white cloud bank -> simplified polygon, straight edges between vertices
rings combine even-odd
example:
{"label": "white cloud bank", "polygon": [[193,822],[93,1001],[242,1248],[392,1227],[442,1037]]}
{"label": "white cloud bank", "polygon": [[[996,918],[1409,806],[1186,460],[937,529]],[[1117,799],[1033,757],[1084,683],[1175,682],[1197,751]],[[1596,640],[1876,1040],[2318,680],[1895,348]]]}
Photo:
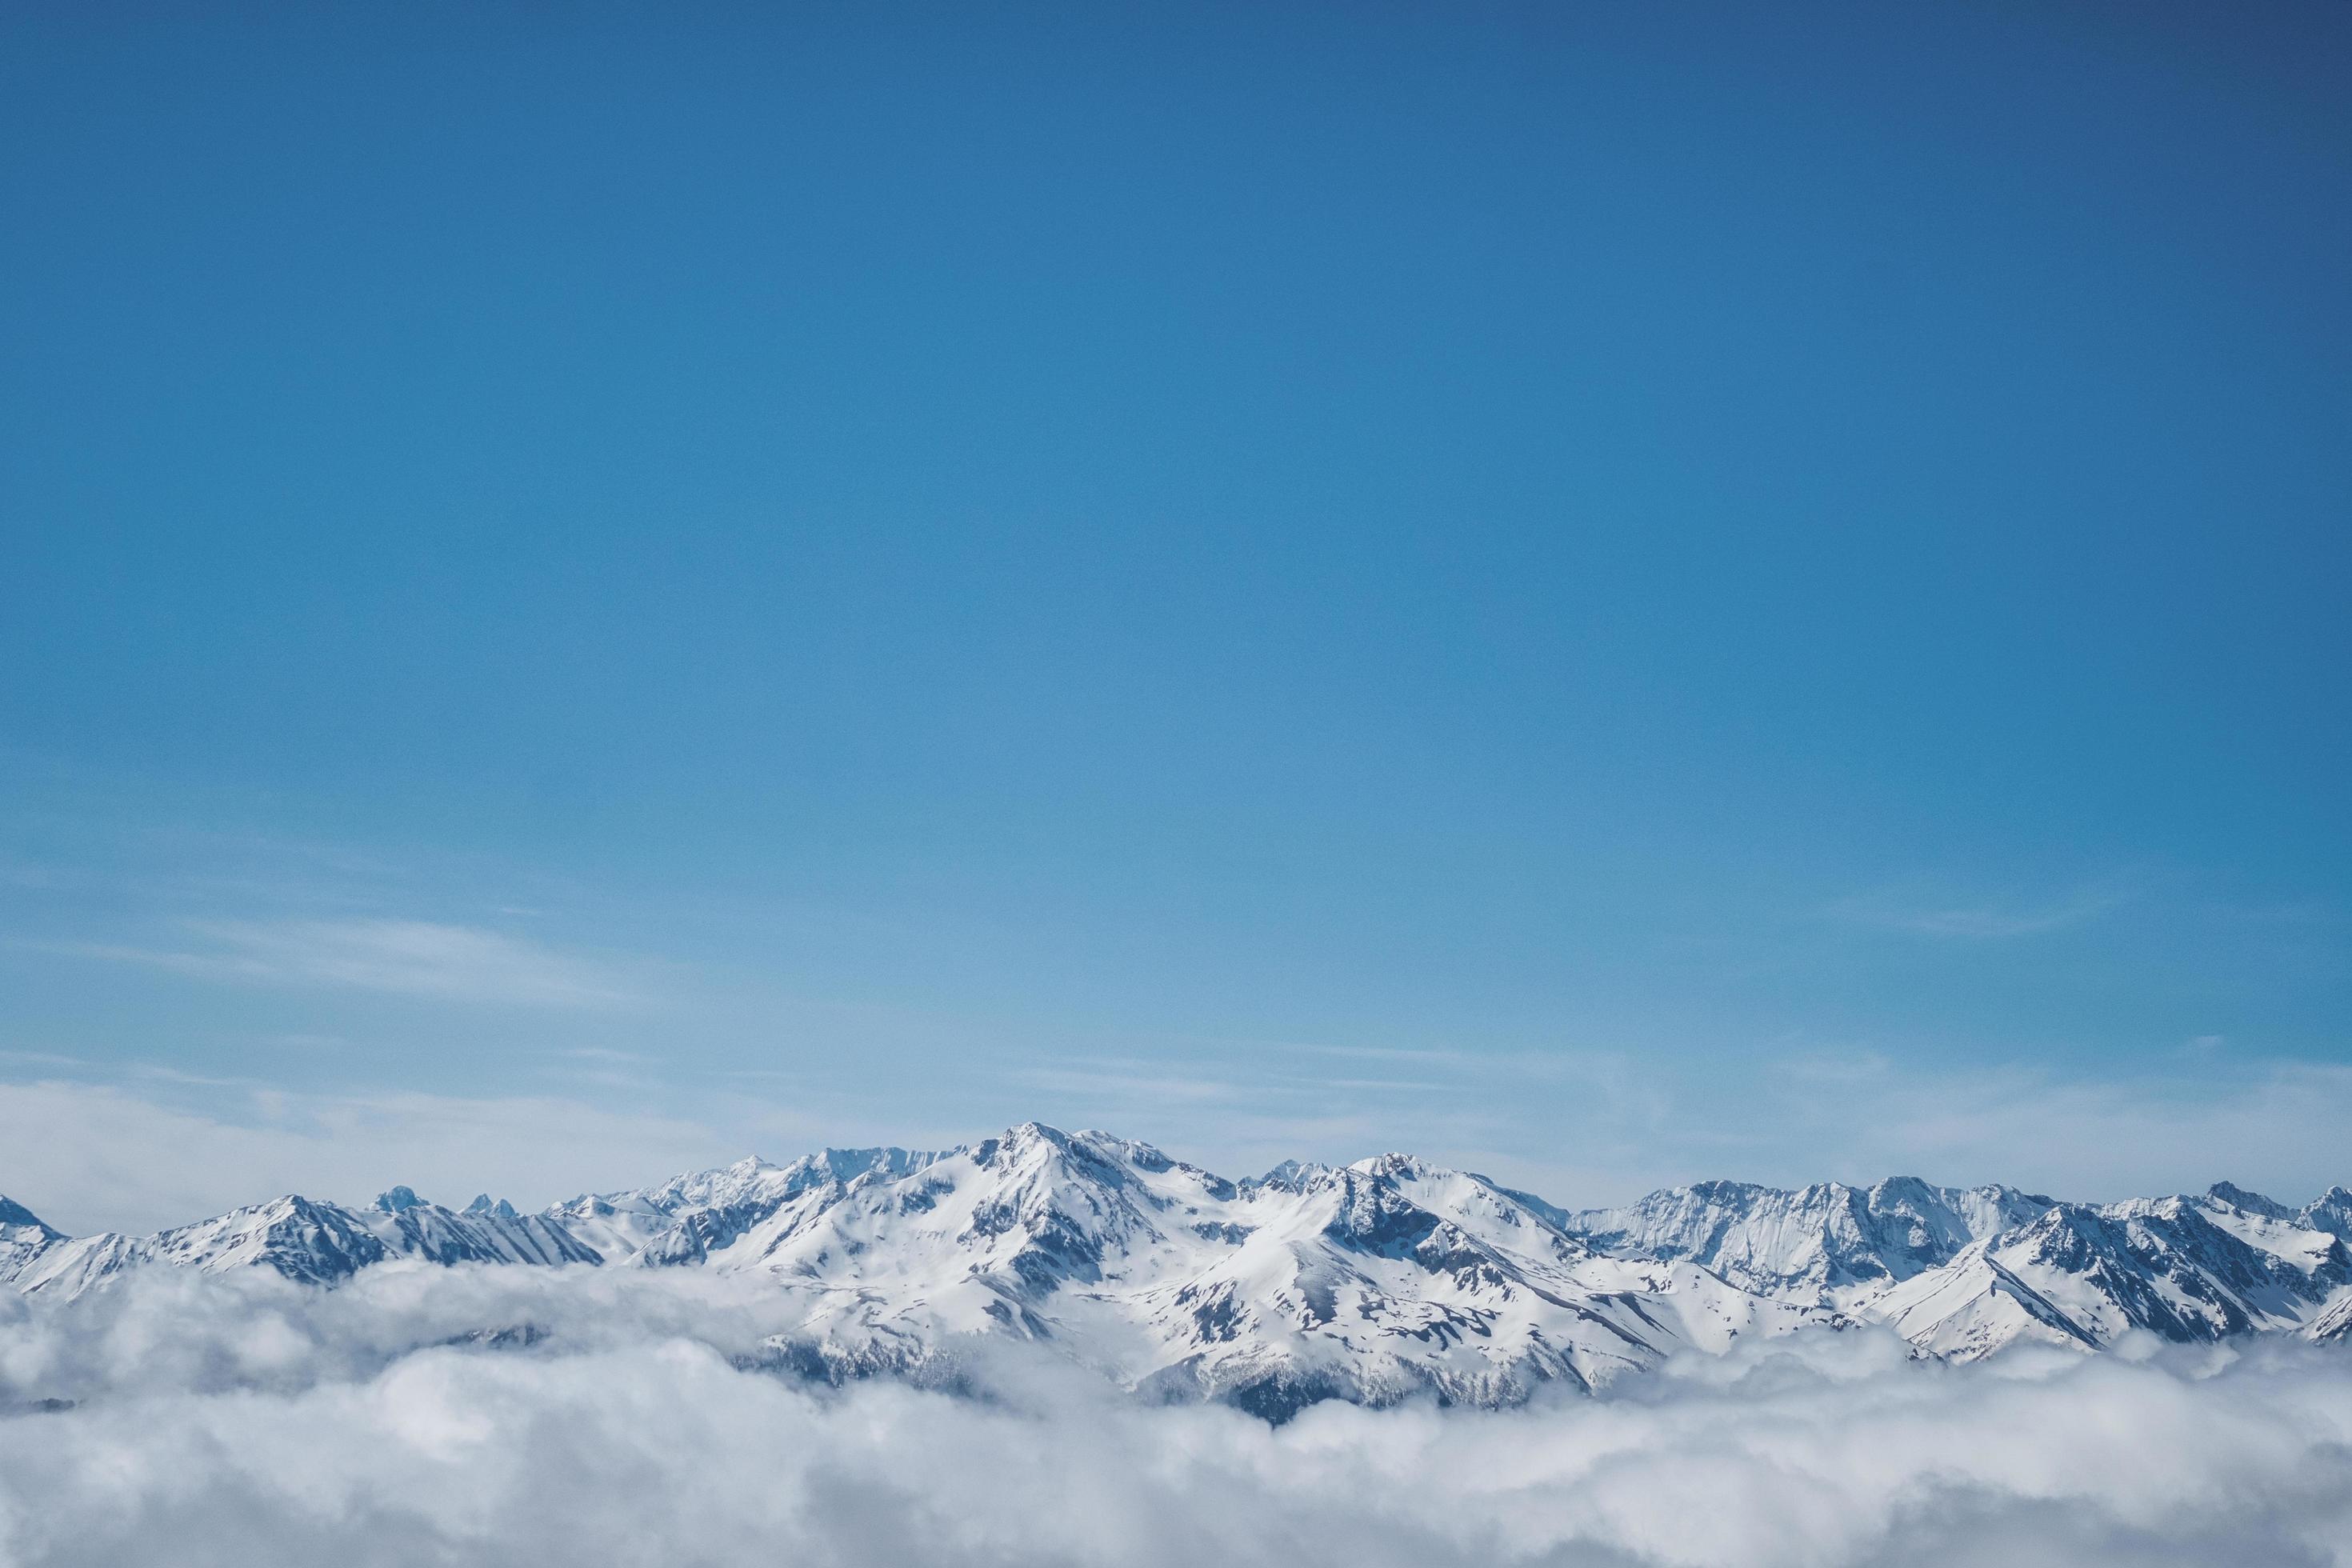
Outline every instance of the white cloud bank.
{"label": "white cloud bank", "polygon": [[[0,1302],[0,1403],[72,1397],[76,1409],[0,1417],[0,1563],[14,1564],[2068,1564],[2352,1563],[2352,1357],[2315,1348],[2129,1358],[2016,1355],[1964,1370],[1907,1362],[1895,1341],[1858,1333],[1790,1342],[1509,1414],[1319,1407],[1279,1430],[1221,1408],[1145,1408],[1078,1374],[1018,1361],[990,1367],[986,1402],[879,1383],[826,1394],[730,1364],[770,1328],[756,1281],[642,1274],[388,1268],[322,1295],[259,1277],[163,1276],[62,1309]],[[531,1351],[410,1350],[467,1326],[526,1321],[552,1331]]]}

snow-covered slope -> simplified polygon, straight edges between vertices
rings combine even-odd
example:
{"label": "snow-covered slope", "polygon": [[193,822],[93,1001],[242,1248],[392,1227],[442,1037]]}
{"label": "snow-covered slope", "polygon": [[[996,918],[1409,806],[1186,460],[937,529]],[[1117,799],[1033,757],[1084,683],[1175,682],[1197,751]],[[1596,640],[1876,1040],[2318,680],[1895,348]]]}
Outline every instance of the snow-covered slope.
{"label": "snow-covered slope", "polygon": [[602,1255],[551,1216],[518,1215],[510,1205],[491,1203],[484,1194],[460,1213],[422,1201],[405,1186],[397,1186],[378,1197],[372,1210],[359,1214],[359,1221],[393,1255],[419,1258],[436,1263],[484,1262],[551,1264],[602,1262]]}
{"label": "snow-covered slope", "polygon": [[2352,1289],[2340,1294],[2304,1331],[2306,1337],[2317,1342],[2352,1344]]}
{"label": "snow-covered slope", "polygon": [[66,1237],[5,1195],[0,1195],[0,1281],[13,1279],[46,1253],[68,1240]]}
{"label": "snow-covered slope", "polygon": [[700,1263],[803,1192],[872,1173],[901,1177],[938,1158],[932,1153],[881,1148],[824,1151],[780,1166],[752,1156],[722,1168],[677,1176],[655,1187],[579,1196],[551,1207],[546,1215],[610,1261],[629,1261],[647,1266]]}
{"label": "snow-covered slope", "polygon": [[2352,1191],[2336,1184],[2296,1215],[2297,1222],[2305,1228],[2325,1231],[2352,1245]]}
{"label": "snow-covered slope", "polygon": [[1478,1176],[1391,1153],[1342,1168],[1287,1162],[1256,1180],[1231,1181],[1129,1140],[1029,1123],[942,1154],[883,1149],[824,1152],[781,1166],[753,1158],[645,1188],[578,1197],[530,1215],[484,1195],[454,1211],[396,1186],[362,1210],[292,1196],[152,1236],[69,1238],[0,1199],[0,1279],[32,1296],[70,1297],[142,1264],[222,1270],[257,1266],[321,1287],[381,1263],[706,1268],[763,1279],[797,1327],[770,1343],[776,1363],[832,1376],[951,1369],[971,1335],[1039,1342],[1156,1398],[1221,1398],[1274,1415],[1327,1396],[1381,1404],[1420,1392],[1476,1405],[1512,1403],[1549,1382],[1592,1388],[1673,1356],[1811,1327],[1885,1322],[1927,1354],[1972,1358],[2023,1339],[2095,1350],[2136,1329],[2180,1342],[2271,1331],[2352,1340],[2352,1195],[2340,1188],[2299,1211],[2222,1183],[2206,1194],[2086,1207],[1996,1185],[1956,1190],[1901,1177],[1864,1188],[1828,1183],[1792,1191],[1717,1182],[1658,1193],[1623,1208],[1570,1213]]}

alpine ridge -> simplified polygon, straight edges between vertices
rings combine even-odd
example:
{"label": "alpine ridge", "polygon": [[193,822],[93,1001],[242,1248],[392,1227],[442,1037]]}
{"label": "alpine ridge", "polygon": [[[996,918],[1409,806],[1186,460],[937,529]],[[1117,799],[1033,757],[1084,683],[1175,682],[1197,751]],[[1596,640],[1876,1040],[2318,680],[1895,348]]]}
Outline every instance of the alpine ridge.
{"label": "alpine ridge", "polygon": [[711,1269],[772,1281],[799,1327],[770,1343],[774,1365],[831,1379],[947,1371],[971,1337],[1007,1337],[1055,1349],[1152,1399],[1220,1399],[1277,1419],[1323,1398],[1383,1405],[1419,1394],[1465,1405],[1507,1405],[1552,1383],[1591,1389],[1685,1352],[1719,1353],[1745,1339],[1883,1323],[1925,1356],[1972,1360],[2024,1341],[2094,1352],[2137,1333],[2181,1343],[2265,1333],[2352,1343],[2352,1193],[2337,1186],[2299,1210],[2222,1182],[2201,1194],[2084,1205],[1998,1184],[1957,1190],[1910,1178],[1785,1190],[1723,1181],[1664,1190],[1623,1207],[1571,1212],[1480,1176],[1390,1153],[1340,1167],[1286,1162],[1256,1179],[1229,1180],[1133,1141],[1028,1123],[950,1151],[828,1150],[779,1166],[755,1158],[635,1190],[581,1195],[528,1215],[486,1194],[454,1210],[396,1185],[361,1209],[292,1194],[151,1236],[68,1236],[0,1197],[0,1279],[34,1303],[68,1301],[137,1268],[268,1269],[321,1289],[371,1268],[442,1266]]}

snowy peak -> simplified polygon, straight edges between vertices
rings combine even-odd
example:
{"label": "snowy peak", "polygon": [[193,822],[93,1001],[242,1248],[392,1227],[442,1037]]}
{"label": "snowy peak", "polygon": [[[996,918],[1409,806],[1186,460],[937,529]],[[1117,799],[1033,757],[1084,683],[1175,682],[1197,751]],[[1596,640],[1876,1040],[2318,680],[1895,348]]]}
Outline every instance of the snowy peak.
{"label": "snowy peak", "polygon": [[655,1266],[694,1265],[726,1248],[807,1190],[877,1174],[904,1174],[938,1157],[929,1153],[884,1148],[824,1151],[781,1166],[751,1155],[726,1166],[679,1175],[653,1187],[583,1195],[551,1206],[545,1215],[608,1260]]}
{"label": "snowy peak", "polygon": [[2336,1184],[2313,1203],[2298,1213],[2296,1219],[2305,1227],[2323,1231],[2352,1244],[2352,1191]]}
{"label": "snowy peak", "polygon": [[0,1227],[10,1230],[27,1229],[37,1231],[56,1239],[63,1239],[63,1233],[55,1231],[30,1211],[4,1194],[0,1194]]}
{"label": "snowy peak", "polygon": [[267,1265],[290,1279],[308,1284],[330,1284],[391,1256],[391,1251],[355,1212],[291,1194],[275,1201],[158,1234],[145,1245],[152,1259],[215,1272],[254,1264]]}
{"label": "snowy peak", "polygon": [[263,1266],[298,1282],[321,1286],[338,1283],[362,1269],[399,1257],[436,1263],[594,1264],[601,1257],[560,1225],[544,1217],[488,1211],[459,1214],[420,1199],[406,1188],[394,1188],[364,1211],[293,1194],[142,1238],[111,1235],[68,1239],[48,1231],[49,1244],[36,1249],[13,1248],[0,1231],[0,1276],[24,1291],[74,1295],[129,1268],[159,1263],[217,1272]]}
{"label": "snowy peak", "polygon": [[459,1212],[419,1200],[404,1187],[409,1201],[387,1209],[380,1199],[375,1212],[360,1217],[389,1254],[448,1265],[465,1263],[595,1264],[603,1256],[555,1221],[541,1215],[522,1216],[502,1204]]}
{"label": "snowy peak", "polygon": [[2276,1220],[2285,1220],[2294,1217],[2292,1211],[2275,1201],[2226,1181],[2212,1184],[2206,1196],[2217,1204]]}
{"label": "snowy peak", "polygon": [[950,1215],[961,1221],[951,1240],[969,1258],[972,1277],[992,1279],[1023,1297],[1046,1295],[1067,1282],[1097,1282],[1135,1256],[1167,1245],[1166,1223],[1186,1199],[1231,1194],[1231,1184],[1146,1145],[1092,1131],[1071,1134],[1031,1121],[925,1168],[925,1181],[910,1193],[882,1185],[861,1200],[862,1214],[897,1206],[902,1197],[935,1208],[943,1229]]}
{"label": "snowy peak", "polygon": [[1830,1182],[1790,1191],[1727,1181],[1663,1190],[1623,1208],[1587,1211],[1568,1216],[1569,1226],[1601,1249],[1665,1260],[1688,1259],[1750,1289],[1837,1305],[1948,1263],[1972,1242],[2027,1221],[2054,1201],[2006,1187],[1945,1188],[1911,1177],[1895,1177],[1864,1189]]}
{"label": "snowy peak", "polygon": [[22,1205],[0,1194],[0,1285],[14,1280],[38,1258],[68,1239]]}
{"label": "snowy peak", "polygon": [[1213,1395],[1273,1414],[1320,1396],[1387,1401],[1421,1389],[1483,1404],[1514,1399],[1551,1380],[1593,1385],[1696,1345],[1718,1350],[1738,1332],[1773,1332],[1828,1320],[1806,1309],[1760,1301],[1707,1275],[1599,1259],[1531,1208],[1481,1178],[1398,1157],[1346,1168],[1302,1167],[1281,1184],[1231,1182],[1133,1141],[1024,1123],[900,1175],[811,1189],[704,1263],[713,1268],[766,1270],[782,1289],[810,1292],[814,1354],[830,1367],[866,1370],[904,1366],[964,1333],[1004,1333],[1060,1345],[1164,1396]]}
{"label": "snowy peak", "polygon": [[2069,1205],[2001,1185],[1955,1190],[1901,1176],[1862,1189],[1829,1183],[1793,1191],[1715,1182],[1654,1194],[1632,1206],[1571,1215],[1571,1226],[1597,1248],[1624,1256],[1692,1260],[1762,1296],[1818,1302],[1892,1324],[1924,1349],[1952,1357],[1980,1355],[2022,1338],[2094,1348],[2136,1328],[2181,1342],[2293,1327],[2309,1319],[2352,1274],[2343,1241],[2272,1200],[2223,1182],[2200,1197],[2152,1199],[2104,1206]]}
{"label": "snowy peak", "polygon": [[1297,1192],[1308,1181],[1329,1171],[1333,1167],[1315,1163],[1286,1159],[1257,1178],[1253,1184],[1272,1189]]}
{"label": "snowy peak", "polygon": [[[1875,1310],[1926,1350],[1963,1359],[1990,1352],[2022,1337],[2101,1349],[2133,1329],[2185,1343],[2265,1331],[2291,1331],[2309,1321],[2352,1279],[2352,1258],[2333,1237],[2320,1237],[2317,1253],[2280,1251],[2246,1238],[2242,1221],[2269,1227],[2274,1246],[2283,1224],[2258,1211],[2218,1204],[2208,1198],[2139,1200],[2102,1206],[2059,1204],[2026,1226],[1985,1239],[1946,1269],[1900,1285],[1874,1304]],[[2241,1221],[2239,1227],[2216,1222],[2216,1207]]]}
{"label": "snowy peak", "polygon": [[1338,1200],[1335,1213],[1321,1233],[1343,1248],[1382,1258],[1409,1257],[1443,1222],[1438,1215],[1412,1201],[1393,1178],[1393,1170],[1375,1162],[1346,1168],[1318,1181],[1317,1186],[1332,1192]]}

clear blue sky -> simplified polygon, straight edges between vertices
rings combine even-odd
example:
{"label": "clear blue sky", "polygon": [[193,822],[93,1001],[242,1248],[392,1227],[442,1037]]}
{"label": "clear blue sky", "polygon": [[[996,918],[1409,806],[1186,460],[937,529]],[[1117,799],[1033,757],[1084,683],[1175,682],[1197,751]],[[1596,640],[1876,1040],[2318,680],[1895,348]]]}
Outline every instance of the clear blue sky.
{"label": "clear blue sky", "polygon": [[[2351,1178],[2334,1137],[2352,1106],[2352,9],[2121,4],[1801,6],[333,7],[10,8],[0,31],[0,1192],[69,1192],[121,1128],[209,1149],[184,1181],[385,1182],[617,1184],[694,1152],[971,1135],[1024,1115],[1112,1126],[1220,1163],[1403,1145],[1520,1176],[1566,1202],[1701,1174],[2004,1176],[2099,1187]],[[415,1142],[438,1104],[526,1160]]]}

